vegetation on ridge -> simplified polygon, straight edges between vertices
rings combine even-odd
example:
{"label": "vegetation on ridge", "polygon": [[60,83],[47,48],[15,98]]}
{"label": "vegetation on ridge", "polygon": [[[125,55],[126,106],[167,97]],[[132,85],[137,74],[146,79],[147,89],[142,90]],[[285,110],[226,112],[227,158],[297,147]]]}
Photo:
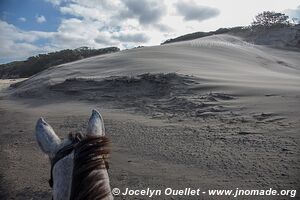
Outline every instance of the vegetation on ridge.
{"label": "vegetation on ridge", "polygon": [[242,26],[230,28],[221,28],[215,31],[205,32],[197,32],[188,34],[175,38],[169,39],[163,42],[162,44],[172,43],[175,42],[191,40],[208,36],[219,34],[226,34],[224,33],[231,34],[241,36],[246,36],[253,35],[260,36],[273,30],[277,30],[290,27],[299,27],[299,19],[294,18],[290,20],[288,16],[284,14],[271,11],[265,11],[263,12],[258,14],[253,21],[250,26],[246,26],[244,27]]}
{"label": "vegetation on ridge", "polygon": [[86,47],[82,47],[75,49],[69,49],[53,52],[46,54],[41,54],[34,56],[30,57],[24,61],[17,61],[5,64],[0,65],[0,78],[25,78],[31,76],[44,70],[50,67],[70,62],[74,61],[93,56],[110,53],[117,52],[121,50],[116,47],[110,47],[98,49],[93,49]]}

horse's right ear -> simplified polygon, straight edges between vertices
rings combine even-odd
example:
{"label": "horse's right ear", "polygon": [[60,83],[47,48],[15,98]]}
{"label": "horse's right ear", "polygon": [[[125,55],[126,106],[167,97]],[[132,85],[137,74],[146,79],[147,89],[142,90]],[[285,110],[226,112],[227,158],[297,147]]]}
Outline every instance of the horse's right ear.
{"label": "horse's right ear", "polygon": [[93,109],[92,112],[92,114],[89,119],[87,130],[87,135],[93,135],[104,136],[105,134],[104,122],[102,117],[100,113],[97,110]]}
{"label": "horse's right ear", "polygon": [[41,118],[37,121],[36,128],[36,138],[39,145],[43,152],[49,155],[49,156],[54,154],[58,146],[61,142],[60,138],[56,135],[52,127],[42,118]]}

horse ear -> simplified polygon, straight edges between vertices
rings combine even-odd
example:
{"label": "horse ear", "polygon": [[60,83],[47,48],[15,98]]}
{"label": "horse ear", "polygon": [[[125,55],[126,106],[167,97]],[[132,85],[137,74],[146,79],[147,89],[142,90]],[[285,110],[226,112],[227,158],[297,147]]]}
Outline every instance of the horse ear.
{"label": "horse ear", "polygon": [[60,138],[56,135],[52,127],[42,118],[41,118],[37,121],[36,128],[36,138],[39,145],[42,151],[47,154],[50,155],[54,154],[58,146],[61,142]]}
{"label": "horse ear", "polygon": [[102,117],[100,113],[97,110],[93,109],[92,112],[92,114],[89,119],[87,130],[87,135],[95,135],[104,136],[105,134],[104,122]]}

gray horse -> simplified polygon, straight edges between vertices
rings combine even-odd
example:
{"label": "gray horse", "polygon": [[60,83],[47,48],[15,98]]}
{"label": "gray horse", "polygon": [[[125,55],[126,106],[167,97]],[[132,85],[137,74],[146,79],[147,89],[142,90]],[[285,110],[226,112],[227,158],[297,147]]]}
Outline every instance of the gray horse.
{"label": "gray horse", "polygon": [[53,187],[53,199],[56,200],[77,200],[81,199],[90,200],[101,199],[109,200],[113,199],[111,192],[108,173],[107,171],[108,165],[106,160],[109,153],[109,147],[110,141],[105,135],[104,123],[102,117],[98,111],[94,110],[93,111],[88,123],[87,133],[85,135],[81,134],[69,135],[69,138],[62,140],[57,136],[51,126],[42,118],[37,121],[36,128],[36,138],[41,150],[49,156],[51,163],[51,177],[49,181],[50,186]]}

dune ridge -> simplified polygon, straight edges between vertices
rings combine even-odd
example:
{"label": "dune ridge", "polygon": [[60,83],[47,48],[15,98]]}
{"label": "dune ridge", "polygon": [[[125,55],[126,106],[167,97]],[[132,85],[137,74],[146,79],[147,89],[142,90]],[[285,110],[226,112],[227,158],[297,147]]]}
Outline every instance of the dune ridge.
{"label": "dune ridge", "polygon": [[190,75],[207,80],[215,85],[232,86],[231,89],[241,87],[244,89],[249,88],[281,89],[288,90],[298,90],[300,81],[299,52],[290,51],[288,54],[283,50],[272,49],[268,47],[253,45],[244,41],[240,38],[228,35],[216,35],[189,41],[168,44],[161,46],[157,46],[128,50],[109,55],[102,55],[70,63],[52,67],[40,73],[35,75],[18,85],[17,92],[28,91],[40,91],[52,85],[63,82],[67,79],[81,77],[87,78],[91,77],[98,78],[103,78],[111,76],[134,76],[146,73],[179,73],[185,75]]}

